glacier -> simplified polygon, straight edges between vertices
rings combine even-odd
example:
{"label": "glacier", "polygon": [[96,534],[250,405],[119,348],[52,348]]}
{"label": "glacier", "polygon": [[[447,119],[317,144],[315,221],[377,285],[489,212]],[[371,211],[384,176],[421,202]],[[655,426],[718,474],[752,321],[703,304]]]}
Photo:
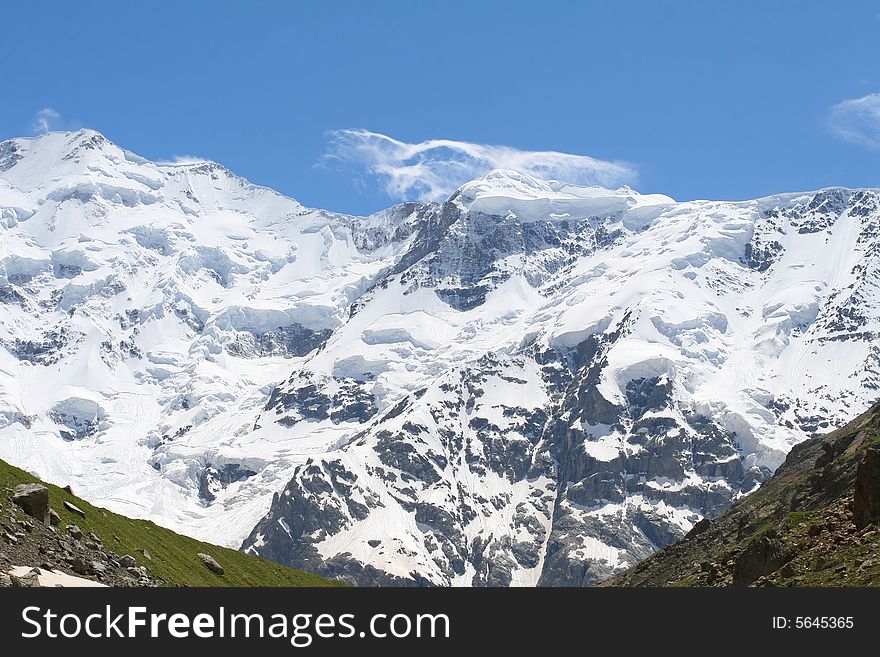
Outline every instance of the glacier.
{"label": "glacier", "polygon": [[177,531],[362,585],[592,585],[683,535],[700,519],[721,513],[765,479],[798,441],[843,424],[875,401],[880,380],[878,317],[880,191],[836,188],[733,202],[691,201],[538,179],[515,171],[493,171],[463,186],[443,203],[404,203],[364,218],[315,209],[243,179],[216,162],[155,163],[120,148],[95,131],[82,130],[0,142],[0,457],[123,514],[148,518]]}

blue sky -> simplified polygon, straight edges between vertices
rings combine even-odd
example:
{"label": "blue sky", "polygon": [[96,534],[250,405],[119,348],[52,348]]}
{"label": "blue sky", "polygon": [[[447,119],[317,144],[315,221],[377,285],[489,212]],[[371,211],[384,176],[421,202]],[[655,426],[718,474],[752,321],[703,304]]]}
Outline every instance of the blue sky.
{"label": "blue sky", "polygon": [[313,206],[366,214],[400,197],[440,196],[463,177],[493,166],[516,166],[535,173],[614,185],[627,181],[640,191],[665,193],[679,199],[703,198],[734,199],[835,185],[880,187],[880,2],[579,2],[575,1],[489,2],[188,2],[78,2],[5,3],[0,12],[4,46],[0,73],[0,138],[85,126],[99,130],[120,145],[153,159],[193,156],[217,160],[255,182],[268,185]]}

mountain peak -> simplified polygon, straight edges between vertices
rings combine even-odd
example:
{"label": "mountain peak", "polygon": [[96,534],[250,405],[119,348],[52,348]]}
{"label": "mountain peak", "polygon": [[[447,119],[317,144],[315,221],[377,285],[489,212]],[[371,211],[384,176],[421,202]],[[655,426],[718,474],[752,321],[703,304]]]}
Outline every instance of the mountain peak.
{"label": "mountain peak", "polygon": [[38,135],[27,137],[18,137],[8,140],[27,150],[48,150],[59,151],[63,153],[74,153],[77,149],[94,150],[105,148],[118,148],[100,132],[89,128],[82,128],[75,130],[65,130],[49,131]]}
{"label": "mountain peak", "polygon": [[489,171],[443,204],[403,205],[366,219],[312,210],[206,163],[164,167],[125,151],[86,129],[0,144],[0,220],[5,229],[0,276],[0,455],[124,511],[225,543],[240,542],[263,556],[363,582],[483,585],[592,584],[679,537],[704,516],[718,515],[768,476],[794,443],[851,419],[879,390],[880,198],[874,192],[829,190],[740,202],[675,202],[668,197],[566,183],[508,170]]}
{"label": "mountain peak", "polygon": [[197,214],[213,209],[234,207],[242,210],[268,204],[281,214],[303,210],[299,203],[272,190],[256,185],[232,172],[222,165],[208,160],[189,158],[172,161],[153,161],[120,147],[95,130],[84,128],[74,131],[54,131],[33,137],[16,138],[0,143],[0,173],[5,185],[32,197],[37,205],[49,200],[59,203],[100,198],[107,203],[131,207],[161,203],[177,208],[185,207],[188,214]]}
{"label": "mountain peak", "polygon": [[529,222],[552,216],[560,218],[578,219],[593,216],[608,215],[638,207],[671,205],[676,202],[670,197],[658,194],[643,195],[626,186],[614,190],[599,186],[583,186],[556,180],[547,180],[515,170],[495,169],[461,186],[455,197],[462,206],[470,210],[496,215],[515,214],[520,221]]}

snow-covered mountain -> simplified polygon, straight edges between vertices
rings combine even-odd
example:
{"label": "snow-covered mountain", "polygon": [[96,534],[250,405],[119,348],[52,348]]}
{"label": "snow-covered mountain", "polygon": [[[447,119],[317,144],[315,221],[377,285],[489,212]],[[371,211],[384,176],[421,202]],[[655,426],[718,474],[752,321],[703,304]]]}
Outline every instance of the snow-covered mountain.
{"label": "snow-covered mountain", "polygon": [[236,547],[267,508],[272,493],[292,476],[293,465],[327,448],[327,436],[275,427],[254,431],[254,424],[274,384],[285,377],[347,317],[349,307],[406,246],[407,218],[396,210],[364,219],[311,210],[268,189],[254,186],[214,162],[160,166],[120,149],[92,130],[5,141],[0,146],[0,210],[3,226],[0,260],[0,390],[0,456],[131,515],[147,517],[190,534]]}
{"label": "snow-covered mountain", "polygon": [[680,536],[703,516],[718,514],[768,476],[794,443],[851,419],[875,399],[880,381],[880,191],[833,189],[739,202],[675,202],[667,197],[542,181],[510,171],[496,171],[465,185],[443,204],[403,204],[364,219],[312,209],[239,178],[216,163],[158,164],[122,150],[91,130],[0,143],[0,219],[4,225],[0,274],[0,456],[128,515],[143,516],[200,538],[237,546],[281,562],[364,584],[514,585],[594,583]]}

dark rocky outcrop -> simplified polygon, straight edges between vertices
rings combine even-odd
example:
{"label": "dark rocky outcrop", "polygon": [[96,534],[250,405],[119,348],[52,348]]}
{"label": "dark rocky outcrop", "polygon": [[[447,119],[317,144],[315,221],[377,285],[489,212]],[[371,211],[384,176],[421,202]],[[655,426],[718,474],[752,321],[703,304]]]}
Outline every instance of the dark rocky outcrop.
{"label": "dark rocky outcrop", "polygon": [[216,498],[217,492],[233,483],[244,480],[256,474],[256,472],[248,469],[237,463],[229,463],[222,466],[208,466],[203,470],[199,480],[199,496],[208,503],[213,502]]}
{"label": "dark rocky outcrop", "polygon": [[47,488],[39,484],[21,484],[15,487],[13,495],[13,502],[29,515],[34,518],[42,522],[47,518],[49,510],[49,493]]}
{"label": "dark rocky outcrop", "polygon": [[[646,320],[645,307],[635,304],[610,314],[574,346],[531,336],[500,358],[494,352],[448,369],[442,382],[429,384],[431,404],[420,404],[413,393],[380,414],[371,396],[376,381],[368,366],[348,363],[325,376],[301,370],[272,393],[262,418],[290,427],[309,420],[357,421],[362,425],[336,444],[332,453],[314,457],[301,467],[242,546],[251,553],[363,585],[431,581],[436,584],[460,583],[462,563],[476,571],[467,585],[511,585],[527,569],[540,567],[540,586],[591,586],[681,539],[690,523],[698,523],[692,537],[712,535],[712,522],[768,478],[782,451],[753,449],[750,428],[712,404],[682,402],[689,384],[675,358],[659,358],[648,367],[617,371],[611,352]],[[409,249],[351,305],[353,316],[383,289],[400,284],[403,294],[427,288],[455,311],[472,312],[513,275],[522,276],[538,293],[550,297],[578,258],[615,244],[629,228],[618,228],[620,215],[521,222],[514,213],[487,215],[468,205],[466,189],[444,203],[415,207]],[[871,212],[864,195],[843,190],[827,190],[763,212],[749,238],[724,255],[745,268],[750,282],[773,270],[792,231],[811,234],[826,231],[848,213]],[[353,538],[417,564],[422,573],[393,577],[345,553],[329,558],[315,547],[344,530],[360,536],[358,524],[380,505],[411,516],[398,526],[413,540],[406,548],[366,536]],[[788,564],[789,546],[783,537],[759,539],[749,550],[703,570],[715,583],[735,579],[742,584],[755,582]],[[519,357],[540,368],[540,383],[549,401],[538,409],[525,409],[507,398],[494,400],[493,412],[481,412],[487,377],[512,372]],[[844,416],[831,417],[818,400],[766,399],[755,397],[790,435],[807,435],[839,425]],[[529,499],[509,511],[494,535],[475,536],[463,529],[480,516],[488,517],[512,504],[510,493],[489,496],[468,490],[470,482],[483,482],[496,475],[529,491]],[[817,500],[840,483],[840,460],[848,445],[822,447],[812,458],[822,460],[790,503]],[[727,316],[719,316],[700,328],[684,329],[650,316],[655,328],[678,347],[682,331],[699,345],[710,341],[707,331],[727,332]],[[740,538],[761,537],[764,529],[745,517],[736,529]],[[843,309],[841,330],[865,322]],[[813,318],[791,327],[794,335],[804,332]],[[733,280],[715,279],[719,294]],[[708,362],[727,356],[705,352]]]}
{"label": "dark rocky outcrop", "polygon": [[737,585],[782,586],[880,586],[880,525],[880,403],[839,430],[797,444],[777,471],[758,490],[735,504],[729,511],[714,519],[701,521],[684,538],[604,583],[609,586],[724,586]]}
{"label": "dark rocky outcrop", "polygon": [[320,347],[332,333],[331,329],[311,330],[297,323],[286,326],[280,326],[274,329],[262,331],[238,331],[232,341],[225,345],[225,350],[231,355],[243,358],[257,358],[269,356],[281,356],[286,357],[303,356]]}
{"label": "dark rocky outcrop", "polygon": [[860,529],[880,519],[880,448],[872,447],[866,451],[857,468],[853,504],[853,518],[856,525]]}
{"label": "dark rocky outcrop", "polygon": [[747,585],[751,584],[760,577],[775,571],[785,563],[785,544],[774,537],[774,533],[770,532],[756,538],[748,543],[746,547],[737,555],[733,571],[733,585]]}
{"label": "dark rocky outcrop", "polygon": [[[675,520],[646,506],[626,504],[633,495],[652,503],[692,509],[696,520],[717,515],[727,509],[738,494],[750,491],[768,472],[745,468],[734,436],[709,419],[692,413],[681,420],[667,410],[673,405],[670,379],[652,376],[629,381],[624,404],[609,402],[598,390],[608,350],[626,331],[626,318],[618,328],[601,337],[590,337],[570,352],[535,355],[545,365],[547,381],[559,401],[549,408],[528,409],[506,404],[493,406],[510,424],[503,429],[475,410],[491,376],[516,383],[515,365],[487,357],[462,369],[460,380],[439,385],[442,400],[420,410],[435,423],[431,428],[405,418],[416,411],[418,395],[405,399],[352,439],[352,445],[368,439],[381,466],[372,471],[395,493],[396,503],[422,529],[425,548],[435,555],[433,564],[448,581],[461,576],[469,563],[477,572],[469,583],[474,586],[509,586],[516,571],[543,565],[538,584],[549,586],[591,586],[607,578],[621,566],[638,561],[684,535]],[[245,550],[270,559],[361,585],[413,585],[426,579],[417,575],[392,577],[372,567],[357,566],[351,555],[324,559],[314,545],[366,518],[379,498],[360,484],[339,459],[310,459],[296,474],[243,544]],[[416,489],[449,490],[448,474],[462,459],[474,477],[495,473],[511,483],[552,480],[547,490],[535,490],[532,504],[520,504],[512,515],[512,528],[520,536],[465,537],[465,526],[480,514],[503,508],[508,502],[501,496],[488,501],[458,489],[457,494],[441,494],[450,502],[426,503],[415,497]],[[313,384],[274,397],[269,406],[325,419],[331,416],[334,400]],[[614,430],[630,445],[612,458],[592,457],[589,443]],[[621,554],[622,564],[583,558],[582,542],[593,540]],[[603,504],[621,505],[614,521],[580,511]],[[692,472],[703,478],[702,482],[666,488],[651,484],[655,481],[684,481]],[[420,436],[435,433],[444,449],[428,448]],[[403,549],[393,545],[382,545],[388,551]],[[572,427],[572,420],[579,419],[581,428]]]}
{"label": "dark rocky outcrop", "polygon": [[[130,572],[126,567],[126,557],[121,557],[107,547],[91,531],[87,536],[77,525],[57,526],[50,523],[34,522],[24,515],[25,508],[17,506],[4,506],[4,498],[0,495],[0,586],[35,587],[40,585],[38,579],[41,570],[78,576],[112,586],[156,586],[161,583],[145,571]],[[13,567],[30,566],[31,570],[20,576],[7,574]]]}

